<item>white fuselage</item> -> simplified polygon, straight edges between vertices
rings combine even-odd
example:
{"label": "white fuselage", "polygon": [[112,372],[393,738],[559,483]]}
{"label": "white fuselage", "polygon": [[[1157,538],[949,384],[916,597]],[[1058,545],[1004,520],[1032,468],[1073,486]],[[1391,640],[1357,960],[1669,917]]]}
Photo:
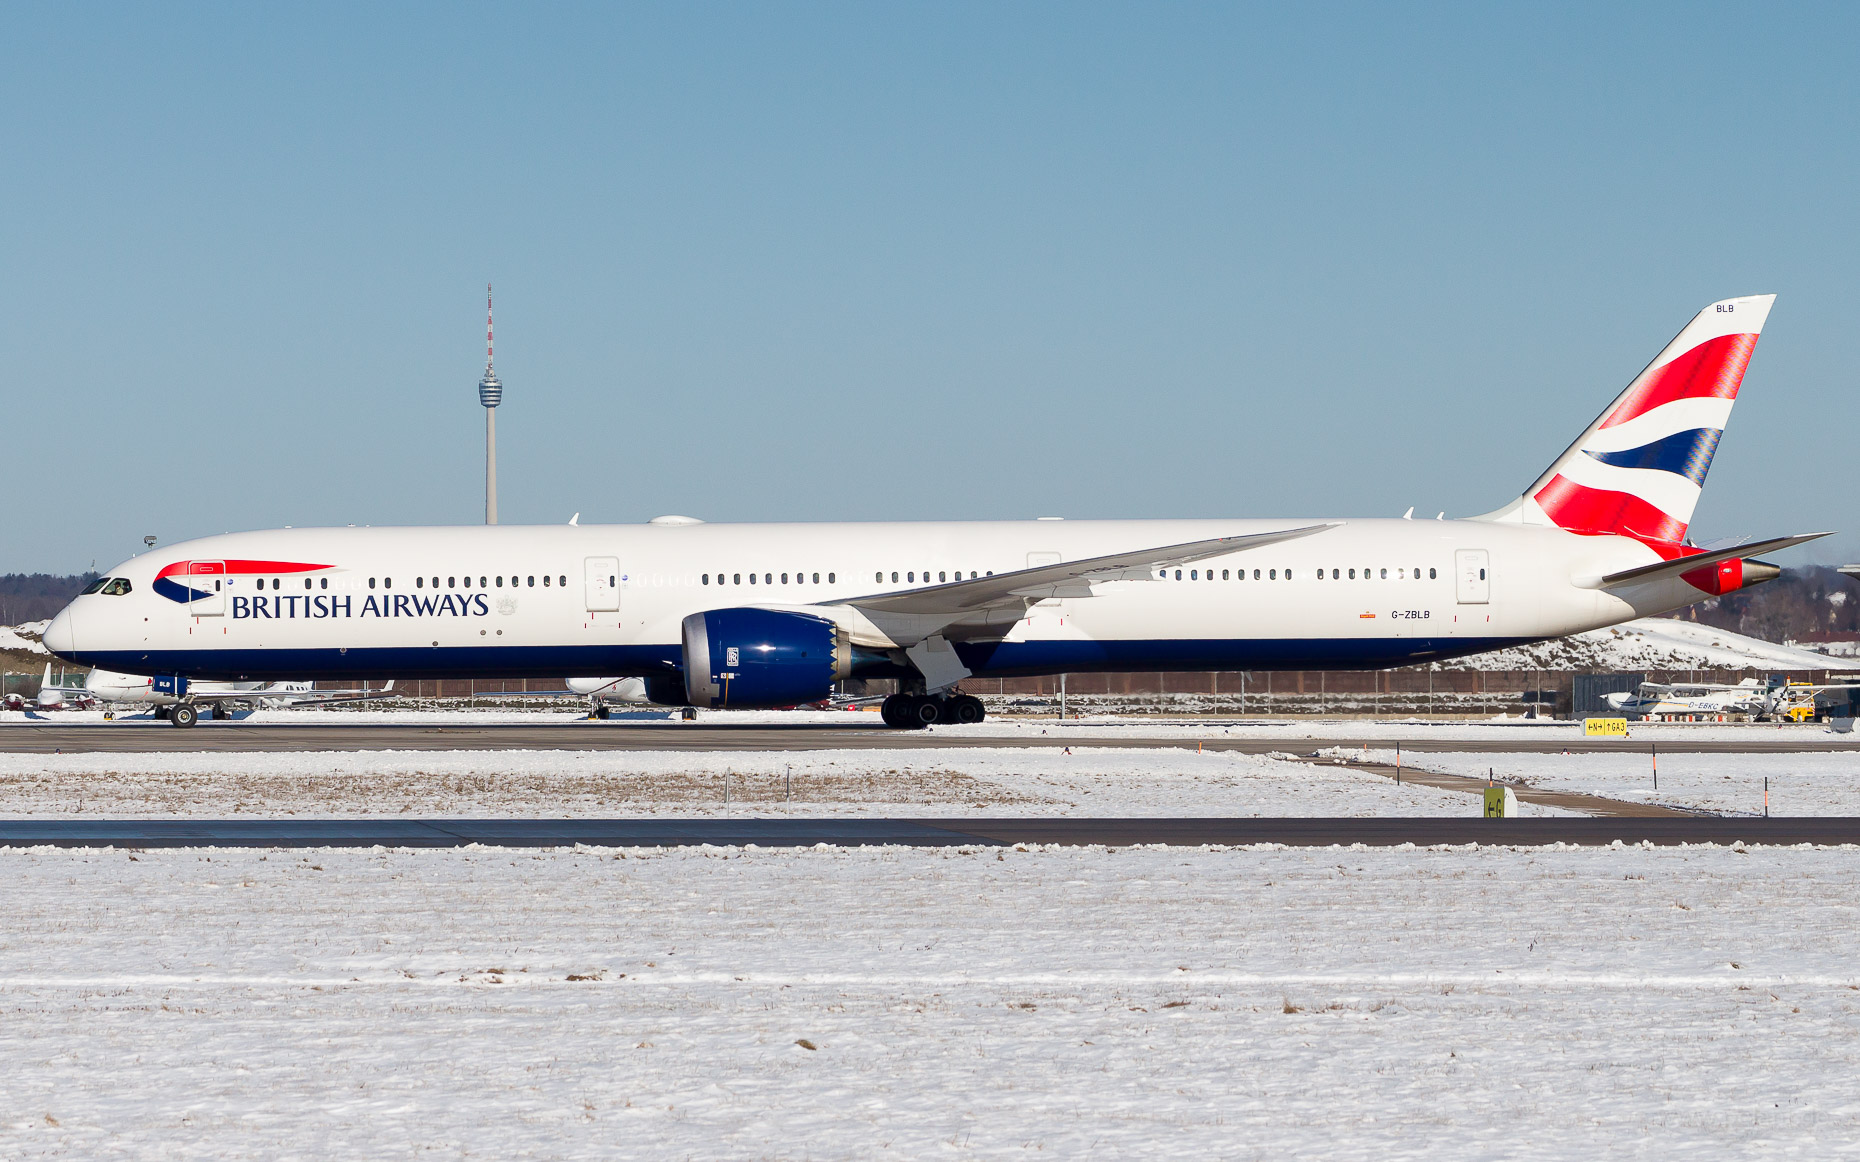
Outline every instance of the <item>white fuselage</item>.
{"label": "white fuselage", "polygon": [[[107,574],[129,584],[79,597],[48,626],[43,640],[58,657],[123,672],[230,681],[443,677],[676,675],[683,619],[694,612],[742,606],[808,610],[849,598],[935,586],[951,579],[1313,523],[1255,520],[1044,521],[952,523],[438,527],[291,529],[208,537],[132,558]],[[1349,520],[1316,534],[1134,579],[1092,583],[1089,595],[1039,601],[1020,618],[949,636],[976,675],[1080,671],[1372,668],[1410,664],[1569,634],[1683,606],[1706,595],[1677,577],[1622,590],[1593,588],[1593,578],[1660,559],[1638,540],[1497,521]]]}

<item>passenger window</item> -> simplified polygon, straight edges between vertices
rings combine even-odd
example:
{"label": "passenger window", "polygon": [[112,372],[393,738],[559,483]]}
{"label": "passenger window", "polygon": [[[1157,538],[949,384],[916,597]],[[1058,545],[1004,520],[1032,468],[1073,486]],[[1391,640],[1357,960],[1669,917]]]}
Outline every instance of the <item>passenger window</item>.
{"label": "passenger window", "polygon": [[1483,567],[1479,571],[1479,580],[1486,580],[1486,571]]}
{"label": "passenger window", "polygon": [[1340,569],[1333,568],[1330,573],[1331,579],[1340,579]]}
{"label": "passenger window", "polygon": [[1182,580],[1182,570],[1176,568],[1175,573],[1175,580]]}
{"label": "passenger window", "polygon": [[772,575],[765,573],[764,578],[764,584],[773,584]]}
{"label": "passenger window", "polygon": [[536,582],[535,575],[529,575],[527,579],[527,583],[529,587],[534,587]]}
{"label": "passenger window", "polygon": [[1380,579],[1387,579],[1387,569],[1383,567],[1380,571]]}
{"label": "passenger window", "polygon": [[789,583],[789,574],[784,572],[781,576],[781,583],[785,585]]}
{"label": "passenger window", "polygon": [[327,577],[320,579],[320,588],[326,590],[329,588],[329,582]]}
{"label": "passenger window", "polygon": [[893,571],[891,574],[891,582],[895,584],[899,582],[899,575],[897,571]]}
{"label": "passenger window", "polygon": [[1352,568],[1348,570],[1348,579],[1356,579],[1356,570]]}
{"label": "passenger window", "polygon": [[753,573],[749,574],[749,582],[752,586],[757,583],[757,579]]}
{"label": "passenger window", "polygon": [[708,573],[702,574],[702,584],[707,586],[710,582]]}
{"label": "passenger window", "polygon": [[820,574],[816,572],[812,577],[812,581],[815,585],[820,583]]}
{"label": "passenger window", "polygon": [[447,579],[447,588],[456,588],[456,577],[449,576]]}
{"label": "passenger window", "polygon": [[738,585],[742,584],[741,574],[735,574],[733,577],[733,583]]}
{"label": "passenger window", "polygon": [[1224,568],[1221,573],[1221,580],[1230,580],[1230,570]]}
{"label": "passenger window", "polygon": [[495,587],[503,587],[504,583],[504,577],[501,575],[494,577]]}
{"label": "passenger window", "polygon": [[907,571],[906,578],[907,583],[914,583],[914,571]]}
{"label": "passenger window", "polygon": [[471,580],[469,576],[465,576],[463,579],[463,588],[471,588]]}
{"label": "passenger window", "polygon": [[1277,579],[1277,569],[1269,570],[1269,575],[1268,579]]}
{"label": "passenger window", "polygon": [[1190,580],[1199,580],[1198,570],[1192,569],[1190,571]]}
{"label": "passenger window", "polygon": [[484,576],[480,576],[479,581],[479,587],[482,588],[486,587],[486,580],[487,580]]}
{"label": "passenger window", "polygon": [[391,577],[383,578],[383,589],[392,589],[392,581]]}
{"label": "passenger window", "polygon": [[1433,567],[1428,570],[1428,575],[1429,579],[1436,579],[1436,571]]}
{"label": "passenger window", "polygon": [[551,584],[551,577],[548,575],[543,575],[543,583],[544,587],[549,587]]}
{"label": "passenger window", "polygon": [[828,575],[828,583],[831,584],[835,583],[835,574],[830,572]]}
{"label": "passenger window", "polygon": [[941,571],[938,574],[938,578],[939,582],[946,581],[946,573]]}

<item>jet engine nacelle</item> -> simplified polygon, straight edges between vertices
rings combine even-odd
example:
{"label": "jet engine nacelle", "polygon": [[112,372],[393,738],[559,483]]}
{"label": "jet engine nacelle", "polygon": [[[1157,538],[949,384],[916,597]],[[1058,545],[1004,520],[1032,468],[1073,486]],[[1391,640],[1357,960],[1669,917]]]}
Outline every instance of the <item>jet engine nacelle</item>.
{"label": "jet engine nacelle", "polygon": [[852,668],[852,650],[847,632],[829,619],[799,613],[749,608],[732,608],[692,614],[683,620],[683,671],[686,697],[691,705],[708,708],[762,708],[790,706],[827,699],[836,680],[848,677]]}

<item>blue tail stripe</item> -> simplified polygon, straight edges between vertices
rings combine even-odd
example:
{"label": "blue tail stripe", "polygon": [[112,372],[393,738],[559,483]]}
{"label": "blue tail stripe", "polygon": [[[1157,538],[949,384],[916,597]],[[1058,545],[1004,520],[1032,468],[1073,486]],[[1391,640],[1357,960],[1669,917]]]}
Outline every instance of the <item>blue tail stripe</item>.
{"label": "blue tail stripe", "polygon": [[1696,485],[1702,485],[1723,430],[1702,428],[1677,433],[1637,448],[1611,452],[1586,451],[1587,455],[1604,463],[1619,467],[1660,470],[1684,476]]}

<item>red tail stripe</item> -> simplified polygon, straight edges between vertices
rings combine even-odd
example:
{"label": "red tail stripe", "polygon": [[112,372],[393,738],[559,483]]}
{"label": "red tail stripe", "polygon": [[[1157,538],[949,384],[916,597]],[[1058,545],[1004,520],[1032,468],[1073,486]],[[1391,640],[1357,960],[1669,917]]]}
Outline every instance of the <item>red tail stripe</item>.
{"label": "red tail stripe", "polygon": [[1746,333],[1721,336],[1700,344],[1680,357],[1648,374],[1645,380],[1630,390],[1611,411],[1600,426],[1606,428],[1627,422],[1663,404],[1682,398],[1710,398],[1735,399],[1758,336]]}
{"label": "red tail stripe", "polygon": [[1533,497],[1556,525],[1569,531],[1594,535],[1628,535],[1644,541],[1679,542],[1684,538],[1687,525],[1639,497],[1616,491],[1596,489],[1575,483],[1559,474]]}

